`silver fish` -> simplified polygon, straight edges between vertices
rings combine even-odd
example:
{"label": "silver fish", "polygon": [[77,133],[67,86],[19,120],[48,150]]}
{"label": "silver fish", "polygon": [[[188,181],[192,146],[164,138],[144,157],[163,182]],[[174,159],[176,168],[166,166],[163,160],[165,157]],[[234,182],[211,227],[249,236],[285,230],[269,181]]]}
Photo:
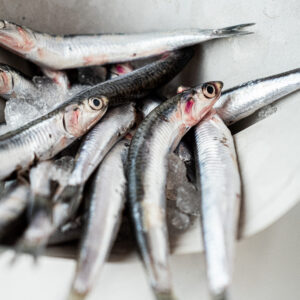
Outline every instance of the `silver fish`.
{"label": "silver fish", "polygon": [[116,144],[112,150],[107,155],[100,165],[95,175],[93,182],[91,194],[89,202],[89,214],[87,218],[87,222],[78,260],[76,273],[73,281],[71,295],[76,299],[84,298],[92,287],[97,275],[101,270],[116,237],[121,220],[121,215],[124,205],[126,197],[126,182],[124,166],[124,162],[127,157],[129,142],[124,139]]}
{"label": "silver fish", "polygon": [[57,85],[63,90],[68,90],[70,87],[70,83],[67,75],[65,72],[61,71],[54,70],[46,68],[41,68],[42,72],[49,78]]}
{"label": "silver fish", "polygon": [[49,245],[57,245],[73,241],[78,240],[81,238],[83,231],[83,225],[86,219],[86,215],[82,215],[73,220],[71,220],[65,224],[63,225],[53,233],[49,239],[48,244]]}
{"label": "silver fish", "polygon": [[227,299],[228,290],[231,280],[235,243],[237,232],[239,214],[241,197],[241,184],[237,160],[233,138],[229,130],[220,117],[216,114],[210,114],[196,126],[195,132],[196,140],[196,153],[197,181],[201,194],[201,213],[202,219],[203,237],[206,259],[208,281],[211,292],[216,299]]}
{"label": "silver fish", "polygon": [[108,100],[105,96],[88,98],[84,97],[74,98],[67,102],[61,105],[50,113],[45,116],[41,117],[18,129],[7,134],[0,136],[0,180],[6,177],[16,170],[23,170],[29,167],[35,159],[45,160],[51,158],[89,130],[103,115],[107,111]]}
{"label": "silver fish", "polygon": [[219,115],[228,126],[250,115],[260,108],[273,102],[280,98],[300,89],[300,68],[287,72],[247,82],[243,84],[222,92],[220,99],[215,105],[214,107]]}
{"label": "silver fish", "polygon": [[[38,163],[38,165],[30,170],[30,185],[33,210],[32,216],[28,227],[21,238],[18,243],[18,249],[32,254],[36,257],[40,254],[46,245],[51,235],[55,232],[62,222],[67,220],[72,215],[65,216],[64,214],[63,221],[57,221],[61,217],[56,214],[61,212],[55,205],[52,210],[52,196],[54,192],[53,185],[54,182],[61,185],[66,185],[69,176],[74,164],[74,159],[69,156],[65,156],[54,161],[45,161]],[[65,208],[66,203],[61,204]]]}
{"label": "silver fish", "polygon": [[209,40],[248,34],[249,32],[243,30],[243,29],[254,24],[244,24],[218,29],[190,29],[165,32],[161,32],[134,34],[110,34],[88,35],[60,36],[55,36],[43,33],[36,32],[28,28],[3,20],[0,23],[0,45],[13,52],[41,66],[56,70],[74,68],[120,62],[125,62],[135,59],[144,58],[179,48],[194,45]]}
{"label": "silver fish", "polygon": [[135,109],[132,103],[129,103],[109,110],[102,120],[86,135],[76,156],[75,166],[69,179],[69,185],[72,186],[83,185],[98,166],[105,156],[118,140],[119,140],[128,132],[135,122]]}
{"label": "silver fish", "polygon": [[147,270],[149,274],[152,287],[158,299],[172,299],[172,292],[169,265],[169,251],[166,226],[165,213],[165,188],[167,168],[167,155],[170,151],[175,149],[180,140],[189,129],[201,120],[209,111],[220,96],[221,89],[223,84],[220,82],[209,82],[201,85],[177,95],[163,103],[148,115],[138,128],[133,138],[130,148],[128,158],[128,168],[129,196],[132,214],[134,220],[137,238],[141,253]]}
{"label": "silver fish", "polygon": [[8,189],[8,191],[4,193],[1,197],[0,204],[0,237],[4,236],[7,232],[7,229],[14,224],[15,221],[24,213],[26,208],[28,204],[29,196],[29,186],[25,184],[21,183],[16,183],[11,185]]}
{"label": "silver fish", "polygon": [[23,74],[12,67],[8,65],[4,64],[0,64],[0,93],[3,99],[9,100],[12,98],[24,98],[33,95],[37,93],[37,89],[33,82]]}

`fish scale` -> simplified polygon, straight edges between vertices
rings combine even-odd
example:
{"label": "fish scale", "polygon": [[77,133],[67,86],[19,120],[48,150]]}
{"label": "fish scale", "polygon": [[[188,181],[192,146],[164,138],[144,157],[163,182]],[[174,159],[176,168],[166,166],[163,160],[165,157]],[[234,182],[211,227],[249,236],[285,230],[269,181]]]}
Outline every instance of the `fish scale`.
{"label": "fish scale", "polygon": [[233,139],[229,130],[217,114],[211,114],[199,123],[195,128],[196,148],[195,154],[196,156],[197,184],[201,192],[201,215],[208,279],[210,289],[213,295],[218,299],[222,299],[226,297],[231,280],[233,264],[234,248],[237,231],[241,194],[241,183]]}
{"label": "fish scale", "polygon": [[[83,91],[59,106],[51,112],[46,115],[39,118],[16,130],[0,136],[0,180],[11,174],[16,169],[25,169],[36,159],[47,159],[52,157],[72,143],[76,139],[90,129],[103,115],[106,111],[108,105],[113,106],[128,102],[133,99],[137,99],[169,81],[182,69],[191,58],[194,51],[190,48],[176,51],[161,59],[127,74],[96,85]],[[103,97],[104,95],[107,100],[99,111],[95,111],[89,108],[89,101],[95,97]],[[78,119],[81,123],[73,125],[72,121],[77,108],[82,118]],[[39,145],[35,144],[37,133],[43,136]],[[7,149],[7,145],[14,146],[12,151]],[[139,83],[136,79],[140,79]],[[18,143],[14,142],[18,139]]]}
{"label": "fish scale", "polygon": [[107,34],[73,35],[57,36],[36,32],[24,26],[20,26],[4,20],[0,20],[0,45],[21,56],[43,67],[47,67],[51,69],[66,69],[128,61],[158,55],[165,52],[193,45],[213,39],[224,38],[239,35],[249,34],[250,32],[242,30],[254,23],[243,24],[219,29],[187,29],[162,32],[154,32],[131,34]]}
{"label": "fish scale", "polygon": [[[220,95],[220,91],[223,83],[216,82],[200,85],[193,89],[187,90],[164,102],[153,110],[144,120],[138,128],[131,143],[128,156],[128,167],[129,197],[133,219],[135,224],[136,236],[152,287],[156,295],[157,299],[173,299],[173,295],[171,283],[171,278],[169,266],[169,253],[168,236],[166,224],[166,215],[165,189],[167,170],[167,154],[176,147],[180,140],[189,129],[194,125],[208,112]],[[206,98],[203,93],[208,86],[213,87],[216,94],[211,98]]]}

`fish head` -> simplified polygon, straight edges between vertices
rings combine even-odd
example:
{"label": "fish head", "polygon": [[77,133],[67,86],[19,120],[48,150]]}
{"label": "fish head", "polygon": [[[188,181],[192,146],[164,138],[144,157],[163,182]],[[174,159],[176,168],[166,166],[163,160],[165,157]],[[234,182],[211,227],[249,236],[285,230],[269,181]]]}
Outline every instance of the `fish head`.
{"label": "fish head", "polygon": [[13,75],[5,64],[0,64],[0,94],[9,94],[12,92],[14,84]]}
{"label": "fish head", "polygon": [[12,51],[16,52],[20,54],[25,54],[31,51],[35,46],[35,38],[33,32],[29,29],[20,26],[10,22],[4,20],[0,20],[0,43],[3,47],[7,48]]}
{"label": "fish head", "polygon": [[65,130],[70,134],[76,137],[80,137],[85,133],[100,120],[107,110],[108,106],[108,98],[105,96],[93,96],[86,99],[77,103],[73,103],[67,106],[64,112],[63,121]]}
{"label": "fish head", "polygon": [[127,74],[133,71],[134,70],[133,66],[129,63],[128,62],[126,63],[122,63],[116,64],[112,66],[110,71],[111,73],[111,78],[113,78],[118,77],[118,76]]}
{"label": "fish head", "polygon": [[196,125],[212,108],[216,101],[219,99],[223,85],[223,83],[219,81],[215,81],[211,82],[207,82],[195,87],[190,89],[186,89],[181,93],[180,104],[180,109],[182,120],[185,125],[189,127]]}

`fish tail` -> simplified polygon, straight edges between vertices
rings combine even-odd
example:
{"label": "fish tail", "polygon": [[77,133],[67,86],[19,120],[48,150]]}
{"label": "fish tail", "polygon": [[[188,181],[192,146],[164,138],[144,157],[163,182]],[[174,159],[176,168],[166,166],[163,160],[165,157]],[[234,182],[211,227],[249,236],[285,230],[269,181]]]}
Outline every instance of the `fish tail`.
{"label": "fish tail", "polygon": [[239,35],[246,35],[254,33],[254,32],[243,30],[247,27],[255,25],[255,23],[244,23],[246,24],[241,24],[233,26],[217,29],[213,30],[213,36],[215,36],[215,38],[229,37]]}

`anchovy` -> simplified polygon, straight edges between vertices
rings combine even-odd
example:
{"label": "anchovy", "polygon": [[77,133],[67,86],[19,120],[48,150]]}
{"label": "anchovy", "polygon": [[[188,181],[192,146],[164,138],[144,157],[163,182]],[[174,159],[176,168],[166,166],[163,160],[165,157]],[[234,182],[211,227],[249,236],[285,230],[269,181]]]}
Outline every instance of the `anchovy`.
{"label": "anchovy", "polygon": [[138,34],[109,34],[87,35],[57,36],[36,32],[24,26],[20,26],[10,22],[2,20],[0,23],[0,45],[17,54],[39,65],[53,69],[66,69],[120,62],[124,62],[132,60],[156,55],[179,48],[190,46],[209,40],[247,34],[250,32],[242,30],[247,27],[254,24],[244,24],[218,29],[194,29],[180,30],[165,32],[144,33]]}
{"label": "anchovy", "polygon": [[105,156],[119,139],[120,140],[130,129],[134,125],[136,116],[135,115],[135,109],[132,103],[110,109],[105,116],[85,137],[77,153],[76,158],[75,166],[69,178],[69,185],[74,186],[79,185],[83,185],[98,166]]}
{"label": "anchovy", "polygon": [[143,99],[137,109],[141,112],[143,119],[152,111],[164,101],[167,100],[163,97],[159,96],[155,94],[152,94]]}
{"label": "anchovy", "polygon": [[122,75],[127,74],[133,71],[134,69],[134,67],[128,62],[124,63],[121,63],[112,65],[109,70],[108,79],[111,79]]}
{"label": "anchovy", "polygon": [[118,105],[143,96],[151,90],[165,83],[178,73],[191,58],[193,51],[190,49],[183,49],[170,54],[160,60],[122,76],[113,79],[102,83],[85,90],[62,104],[46,115],[37,119],[18,129],[7,134],[0,136],[0,180],[8,176],[15,170],[24,170],[36,159],[45,160],[51,158],[78,138],[87,132],[106,112],[108,105]]}
{"label": "anchovy", "polygon": [[70,87],[70,83],[68,77],[66,73],[62,71],[58,71],[46,68],[42,68],[41,71],[57,85],[63,90],[68,90]]}
{"label": "anchovy", "polygon": [[201,191],[201,202],[203,237],[206,259],[208,281],[210,289],[215,299],[227,299],[228,290],[231,280],[235,243],[237,232],[239,214],[241,197],[241,184],[237,160],[233,138],[229,130],[220,117],[216,114],[212,114],[208,116],[197,125],[195,130],[196,144],[196,153],[197,181]]}
{"label": "anchovy", "polygon": [[251,81],[245,83],[227,90],[222,93],[220,100],[216,103],[214,107],[219,115],[228,126],[250,115],[260,108],[273,102],[299,89],[300,87],[300,68],[287,72]]}
{"label": "anchovy", "polygon": [[148,115],[138,128],[134,136],[129,150],[128,163],[129,196],[132,214],[135,225],[137,239],[146,268],[149,274],[152,287],[158,299],[172,299],[172,292],[168,258],[169,254],[165,216],[165,188],[167,168],[167,155],[170,151],[175,149],[180,140],[189,129],[201,120],[209,111],[220,95],[221,89],[223,84],[220,82],[206,83],[181,93],[163,103]]}
{"label": "anchovy", "polygon": [[49,239],[48,244],[49,245],[57,245],[69,242],[78,240],[81,238],[83,231],[83,225],[87,216],[83,215],[78,217],[74,220],[69,221],[69,222],[63,225],[53,233]]}
{"label": "anchovy", "polygon": [[[124,162],[127,157],[129,143],[124,139],[116,144],[101,163],[93,181],[91,194],[89,202],[89,212],[87,220],[86,228],[81,246],[78,260],[76,273],[73,281],[71,294],[75,299],[83,298],[89,292],[92,287],[97,275],[101,270],[116,237],[121,221],[121,215],[124,205],[126,197],[126,181],[124,167]],[[117,181],[111,180],[117,177]]]}
{"label": "anchovy", "polygon": [[107,111],[108,99],[103,96],[100,98],[85,98],[81,99],[76,98],[63,104],[53,111],[45,116],[39,118],[16,130],[0,136],[0,180],[6,177],[16,170],[23,170],[29,167],[36,159],[44,160],[49,159],[65,148],[91,128],[103,115]]}
{"label": "anchovy", "polygon": [[57,209],[55,205],[52,211],[52,196],[55,190],[53,183],[56,183],[62,185],[66,185],[67,180],[74,164],[74,158],[66,156],[54,161],[45,161],[41,162],[35,167],[30,170],[30,186],[32,202],[33,207],[29,225],[18,243],[18,250],[29,252],[36,257],[40,254],[46,245],[50,237],[57,229],[60,224],[57,223]]}
{"label": "anchovy", "polygon": [[28,204],[29,192],[29,188],[26,184],[20,183],[16,183],[11,185],[8,190],[1,196],[0,205],[0,237],[3,237],[7,232],[7,231],[24,212]]}
{"label": "anchovy", "polygon": [[2,98],[9,100],[12,98],[24,98],[28,96],[31,96],[37,93],[37,88],[29,78],[24,74],[23,74],[12,67],[8,65],[4,64],[0,64],[0,93]]}

